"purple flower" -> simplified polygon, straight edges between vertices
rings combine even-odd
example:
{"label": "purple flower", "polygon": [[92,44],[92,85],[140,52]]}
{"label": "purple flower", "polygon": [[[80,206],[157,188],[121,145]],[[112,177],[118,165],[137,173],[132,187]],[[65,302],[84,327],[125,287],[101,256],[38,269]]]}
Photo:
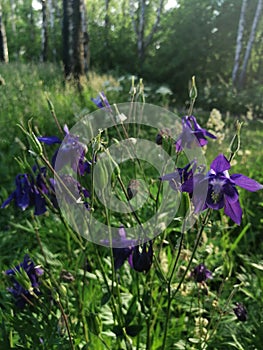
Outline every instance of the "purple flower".
{"label": "purple flower", "polygon": [[233,310],[238,319],[238,320],[243,322],[247,320],[248,318],[248,316],[247,311],[245,307],[242,303],[238,303],[237,301],[236,306]]}
{"label": "purple flower", "polygon": [[[127,239],[125,230],[123,226],[122,225],[119,229],[118,234],[119,232],[119,236],[117,239],[113,239],[114,246],[115,245],[119,245],[124,247],[116,248],[112,248],[113,251],[114,265],[115,270],[120,269],[118,268],[122,267],[126,260],[128,260],[131,255],[134,248],[134,245],[137,244],[137,241],[133,239]],[[111,242],[107,241],[104,241],[104,243],[108,244]]]}
{"label": "purple flower", "polygon": [[104,92],[100,92],[95,98],[91,98],[91,100],[98,108],[103,109],[105,107],[110,110],[111,110],[111,108],[106,96],[105,96]]}
{"label": "purple flower", "polygon": [[[47,209],[46,208],[46,203],[43,194],[48,195],[48,189],[46,185],[45,179],[46,175],[46,168],[44,167],[40,169],[40,170],[35,180],[31,174],[18,174],[15,180],[16,188],[14,192],[8,197],[6,201],[5,200],[0,208],[4,208],[13,200],[15,201],[15,205],[24,210],[33,205],[35,206],[34,215],[41,215],[45,213]],[[34,166],[32,171],[36,172],[36,168]]]}
{"label": "purple flower", "polygon": [[182,151],[184,147],[189,148],[195,147],[198,146],[202,147],[208,143],[206,137],[209,137],[213,139],[216,139],[216,137],[205,129],[201,128],[201,127],[197,122],[195,117],[193,116],[186,116],[182,118],[182,132],[179,138],[175,143],[177,152]]}
{"label": "purple flower", "polygon": [[196,282],[200,283],[204,282],[208,279],[212,279],[212,272],[208,270],[204,264],[203,263],[198,265],[197,265],[192,272],[191,275],[194,278]]}
{"label": "purple flower", "polygon": [[74,135],[70,134],[67,125],[64,126],[65,136],[63,142],[55,136],[50,136],[38,137],[38,140],[48,145],[61,144],[60,148],[55,152],[52,158],[51,163],[54,169],[56,164],[56,170],[58,171],[63,168],[66,164],[70,164],[73,170],[80,175],[83,175],[90,172],[90,163],[85,160],[85,155],[87,150],[86,146],[79,141],[79,137]]}
{"label": "purple flower", "polygon": [[134,247],[133,251],[131,256],[129,256],[129,262],[132,268],[139,272],[144,272],[142,271],[148,272],[152,264],[153,258],[152,240],[148,242],[142,244],[144,245]]}
{"label": "purple flower", "polygon": [[196,169],[196,163],[197,162],[193,161],[192,162],[188,164],[183,168],[177,168],[175,172],[164,175],[159,179],[162,181],[169,181],[169,183],[172,189],[176,191],[185,191],[184,188],[184,184],[186,181],[190,181],[193,177],[194,173]]}
{"label": "purple flower", "polygon": [[216,210],[220,209],[224,207],[224,213],[232,219],[236,223],[240,225],[242,217],[242,210],[240,206],[238,192],[235,186],[239,186],[247,190],[252,192],[257,191],[263,188],[263,186],[256,181],[241,174],[237,174],[229,175],[228,170],[231,168],[230,163],[222,153],[215,158],[210,167],[210,171],[208,173],[206,177],[208,180],[208,191],[206,200],[206,204],[204,209],[211,208]]}
{"label": "purple flower", "polygon": [[6,271],[5,272],[6,275],[11,276],[11,280],[13,284],[12,288],[8,288],[9,292],[14,296],[16,300],[16,304],[19,308],[23,308],[26,304],[28,300],[30,301],[35,295],[40,295],[39,286],[39,277],[45,272],[39,266],[35,266],[33,262],[28,255],[24,255],[24,261],[14,268]]}

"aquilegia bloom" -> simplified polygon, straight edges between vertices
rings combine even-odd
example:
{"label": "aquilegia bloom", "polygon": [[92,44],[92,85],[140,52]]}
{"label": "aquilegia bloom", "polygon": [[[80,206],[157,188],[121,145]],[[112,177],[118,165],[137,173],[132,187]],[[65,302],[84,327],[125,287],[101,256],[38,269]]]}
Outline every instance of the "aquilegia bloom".
{"label": "aquilegia bloom", "polygon": [[252,192],[257,191],[263,188],[263,186],[256,181],[241,174],[237,174],[229,175],[228,170],[231,168],[230,163],[222,153],[215,158],[210,167],[210,170],[207,175],[208,183],[208,190],[205,207],[204,209],[211,208],[216,210],[220,209],[224,207],[224,213],[232,219],[236,223],[240,225],[242,217],[242,210],[240,206],[238,192],[235,186],[239,186],[247,190]]}
{"label": "aquilegia bloom", "polygon": [[[45,179],[46,175],[46,168],[42,167],[37,175],[35,180],[31,174],[17,174],[15,181],[16,187],[15,191],[11,193],[7,200],[6,199],[0,208],[4,208],[14,199],[15,205],[23,210],[27,209],[29,206],[34,205],[35,209],[34,214],[37,215],[41,215],[45,213],[47,209],[46,208],[46,202],[43,194],[47,195],[49,191],[46,185]],[[36,168],[34,166],[32,171],[36,172]]]}
{"label": "aquilegia bloom", "polygon": [[204,264],[202,263],[198,265],[197,265],[192,272],[191,275],[195,280],[195,281],[200,283],[204,282],[208,279],[211,279],[212,277],[212,272],[208,270]]}
{"label": "aquilegia bloom", "polygon": [[152,264],[153,258],[153,254],[152,241],[148,241],[150,242],[143,243],[143,245],[134,247],[132,254],[129,258],[129,262],[132,268],[135,270],[139,272],[144,272],[142,271],[148,272]]}
{"label": "aquilegia bloom", "polygon": [[238,320],[243,322],[247,320],[248,316],[247,311],[244,305],[240,303],[238,303],[237,301],[236,306],[233,310],[235,314],[238,319]]}
{"label": "aquilegia bloom", "polygon": [[39,285],[39,277],[45,272],[39,266],[35,266],[33,262],[28,255],[25,255],[22,263],[12,269],[5,271],[5,274],[11,277],[11,280],[13,284],[12,288],[8,288],[8,291],[15,297],[16,301],[16,305],[21,308],[23,308],[27,302],[27,300],[31,301],[33,297],[40,294]]}
{"label": "aquilegia bloom", "polygon": [[184,190],[183,188],[183,184],[193,178],[194,173],[196,169],[196,162],[192,161],[183,168],[177,168],[175,172],[164,175],[159,179],[162,181],[169,181],[170,186],[173,190],[178,191]]}
{"label": "aquilegia bloom", "polygon": [[98,108],[103,109],[105,107],[109,109],[110,111],[111,109],[111,108],[107,98],[104,93],[105,92],[100,92],[95,98],[91,98],[91,100]]}
{"label": "aquilegia bloom", "polygon": [[208,142],[206,138],[207,137],[209,137],[216,140],[216,136],[212,134],[205,129],[200,126],[197,122],[195,117],[193,116],[186,116],[182,118],[182,132],[179,138],[175,143],[177,152],[182,151],[183,148],[191,148],[197,146],[204,147]]}
{"label": "aquilegia bloom", "polygon": [[[65,137],[63,143],[59,138],[55,136],[50,136],[38,137],[38,140],[48,145],[58,144],[62,144],[60,148],[55,153],[52,158],[51,163],[54,169],[56,163],[56,170],[60,170],[64,166],[67,164],[70,164],[72,169],[80,175],[83,175],[90,172],[90,163],[85,160],[85,154],[87,150],[85,145],[80,142],[78,137],[74,135],[70,134],[67,125],[64,126]],[[59,152],[59,157],[57,156]]]}

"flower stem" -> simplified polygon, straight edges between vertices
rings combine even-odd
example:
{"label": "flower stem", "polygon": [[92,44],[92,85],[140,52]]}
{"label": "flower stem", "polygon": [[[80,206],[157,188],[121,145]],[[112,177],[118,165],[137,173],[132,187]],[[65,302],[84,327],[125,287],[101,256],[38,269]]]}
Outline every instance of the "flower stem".
{"label": "flower stem", "polygon": [[185,231],[184,226],[183,226],[181,238],[177,256],[173,265],[172,271],[168,280],[167,287],[168,301],[166,313],[166,317],[164,331],[163,341],[162,345],[161,350],[165,350],[166,341],[167,337],[168,326],[170,317],[171,307],[172,300],[179,290],[189,270],[196,252],[203,232],[204,228],[207,223],[211,210],[209,209],[206,213],[201,226],[197,235],[197,237],[193,251],[185,271],[184,272],[182,277],[175,291],[172,294],[172,290],[171,285],[176,267],[176,266],[178,262],[182,247],[183,242],[184,232]]}

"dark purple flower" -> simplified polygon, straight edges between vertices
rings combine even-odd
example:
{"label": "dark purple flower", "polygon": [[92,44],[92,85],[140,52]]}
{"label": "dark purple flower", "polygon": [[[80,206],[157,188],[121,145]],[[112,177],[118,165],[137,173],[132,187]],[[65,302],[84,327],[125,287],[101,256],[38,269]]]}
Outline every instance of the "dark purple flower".
{"label": "dark purple flower", "polygon": [[[46,168],[42,167],[40,170],[35,180],[31,174],[17,174],[15,182],[16,186],[15,190],[2,205],[1,208],[5,208],[13,199],[16,205],[23,210],[27,209],[30,206],[34,205],[35,209],[34,214],[37,215],[41,215],[45,213],[47,209],[46,208],[46,203],[43,194],[48,195],[48,189],[46,185],[45,179],[46,175]],[[36,172],[36,168],[34,166],[32,171]]]}
{"label": "dark purple flower", "polygon": [[60,148],[55,152],[52,158],[51,163],[54,169],[56,164],[56,170],[58,171],[63,168],[66,164],[70,164],[73,170],[80,175],[84,175],[86,173],[90,172],[90,163],[85,160],[85,155],[87,150],[86,146],[79,141],[79,137],[74,135],[70,134],[67,125],[64,126],[65,136],[63,142],[58,138],[56,136],[52,136],[38,137],[38,140],[48,145],[57,144],[61,144]]}
{"label": "dark purple flower", "polygon": [[6,271],[5,272],[6,275],[11,276],[11,280],[13,284],[12,288],[8,288],[9,292],[15,297],[16,301],[16,305],[21,308],[23,308],[27,302],[33,299],[34,295],[40,295],[39,286],[39,277],[45,272],[39,266],[35,266],[33,262],[28,255],[24,255],[24,261],[14,268]]}
{"label": "dark purple flower", "polygon": [[111,108],[106,96],[105,96],[104,92],[100,92],[96,97],[97,98],[91,98],[91,100],[98,108],[103,109],[105,107],[110,110],[111,110]]}
{"label": "dark purple flower", "polygon": [[164,175],[159,179],[162,181],[169,181],[169,183],[172,189],[176,191],[185,191],[183,185],[186,181],[190,181],[193,177],[194,173],[196,169],[196,163],[197,162],[193,161],[192,162],[188,164],[183,168],[177,168],[175,172]]}
{"label": "dark purple flower", "polygon": [[141,245],[134,247],[133,251],[131,256],[129,256],[129,262],[132,268],[139,272],[144,272],[142,271],[148,272],[152,264],[153,258],[153,254],[152,241],[148,241],[150,242],[143,243],[142,247]]}
{"label": "dark purple flower", "polygon": [[208,173],[206,177],[208,180],[208,191],[207,195],[205,208],[211,208],[216,210],[220,209],[224,207],[224,213],[232,219],[236,223],[240,225],[242,217],[242,210],[240,206],[238,192],[235,186],[239,186],[247,190],[252,192],[257,191],[263,188],[263,186],[256,181],[241,174],[237,174],[229,175],[228,170],[231,168],[230,163],[222,153],[215,158],[210,167],[210,171]]}
{"label": "dark purple flower", "polygon": [[200,283],[204,282],[208,279],[212,279],[212,272],[208,270],[204,264],[203,263],[198,265],[197,265],[192,272],[191,275],[195,280],[195,281]]}
{"label": "dark purple flower", "polygon": [[118,243],[119,244],[123,246],[124,247],[118,248],[113,248],[113,250],[114,266],[115,270],[119,269],[131,255],[132,252],[134,248],[134,245],[137,243],[136,240],[127,239],[125,230],[123,226],[122,225],[119,229],[119,238],[117,238],[118,242],[116,242],[116,238],[114,244]]}
{"label": "dark purple flower", "polygon": [[183,150],[183,148],[190,148],[198,146],[202,147],[207,144],[208,141],[207,141],[206,137],[209,137],[213,139],[216,139],[216,137],[198,124],[195,117],[193,116],[186,116],[182,118],[182,132],[179,138],[175,143],[176,147],[176,151],[178,152]]}
{"label": "dark purple flower", "polygon": [[247,311],[245,307],[242,303],[238,303],[237,301],[236,306],[233,310],[238,319],[238,320],[243,322],[247,320],[248,318],[248,316]]}

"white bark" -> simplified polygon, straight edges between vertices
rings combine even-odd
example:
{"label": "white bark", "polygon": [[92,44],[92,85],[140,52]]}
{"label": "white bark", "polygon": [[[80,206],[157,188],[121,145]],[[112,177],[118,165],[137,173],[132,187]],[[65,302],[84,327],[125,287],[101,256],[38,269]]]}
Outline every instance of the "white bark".
{"label": "white bark", "polygon": [[239,79],[239,88],[242,88],[244,84],[245,80],[247,67],[250,56],[252,49],[253,44],[256,32],[257,27],[261,14],[263,4],[263,0],[258,0],[257,8],[256,9],[254,19],[253,21],[249,39],[248,42],[244,58],[242,68]]}
{"label": "white bark", "polygon": [[236,45],[236,49],[235,56],[234,65],[232,73],[232,80],[233,84],[235,84],[237,76],[238,70],[239,70],[240,56],[242,48],[242,42],[244,30],[245,20],[245,15],[247,4],[247,0],[243,0],[242,3],[241,11],[239,21],[237,36]]}
{"label": "white bark", "polygon": [[7,63],[8,63],[9,59],[8,54],[8,50],[6,33],[5,28],[3,21],[2,14],[2,7],[0,2],[0,61]]}

